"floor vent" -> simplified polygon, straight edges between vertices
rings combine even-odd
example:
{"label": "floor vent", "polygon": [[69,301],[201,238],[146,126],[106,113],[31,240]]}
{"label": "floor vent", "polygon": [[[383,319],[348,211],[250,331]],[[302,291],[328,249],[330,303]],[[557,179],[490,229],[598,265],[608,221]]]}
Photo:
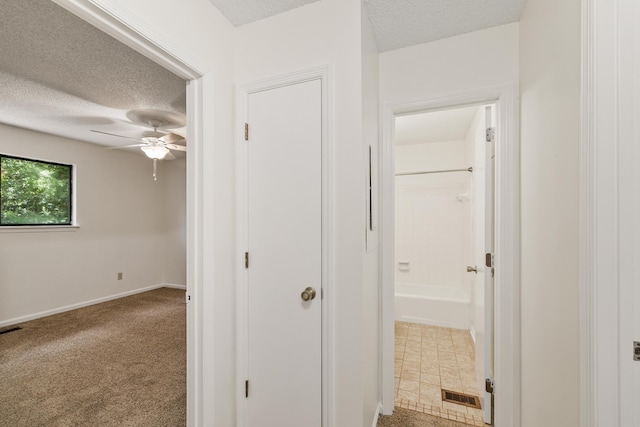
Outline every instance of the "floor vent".
{"label": "floor vent", "polygon": [[0,335],[15,331],[22,329],[21,327],[12,327],[4,329],[0,328]]}
{"label": "floor vent", "polygon": [[474,408],[481,409],[479,398],[475,396],[465,394],[442,389],[442,398],[443,402],[448,402],[462,405]]}

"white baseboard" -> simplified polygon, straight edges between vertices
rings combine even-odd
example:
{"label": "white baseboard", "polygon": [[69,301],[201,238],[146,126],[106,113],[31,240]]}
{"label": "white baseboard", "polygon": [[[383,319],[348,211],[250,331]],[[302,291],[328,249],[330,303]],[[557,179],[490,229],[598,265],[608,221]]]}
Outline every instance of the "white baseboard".
{"label": "white baseboard", "polygon": [[159,287],[163,287],[177,289],[186,290],[186,285],[174,284],[167,283],[163,283],[163,284],[157,286]]}
{"label": "white baseboard", "polygon": [[372,425],[372,427],[376,427],[378,422],[379,417],[382,411],[382,405],[383,404],[379,403],[377,409],[376,408],[376,412]]}
{"label": "white baseboard", "polygon": [[105,302],[133,295],[165,287],[179,289],[186,289],[186,286],[174,284],[165,284],[163,283],[112,295],[69,305],[28,315],[2,321],[0,321],[0,327],[5,327],[56,314]]}

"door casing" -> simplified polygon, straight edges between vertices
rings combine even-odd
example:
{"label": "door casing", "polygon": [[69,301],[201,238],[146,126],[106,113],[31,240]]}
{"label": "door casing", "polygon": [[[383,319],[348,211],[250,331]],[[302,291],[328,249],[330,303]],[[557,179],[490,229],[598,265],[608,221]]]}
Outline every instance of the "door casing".
{"label": "door casing", "polygon": [[214,312],[203,308],[214,306],[213,292],[207,292],[213,285],[215,258],[207,257],[207,263],[203,254],[212,254],[216,238],[213,232],[214,195],[209,189],[214,187],[213,150],[204,148],[204,135],[213,135],[207,142],[216,145],[215,132],[216,115],[213,101],[215,96],[215,70],[196,59],[173,40],[136,15],[120,2],[112,0],[52,0],[58,5],[98,28],[138,52],[146,56],[187,81],[187,137],[189,144],[187,155],[187,303],[187,426],[211,425],[214,421],[215,405],[205,405],[204,402],[214,402],[214,378],[205,376],[205,372],[213,372],[213,363],[215,351]]}
{"label": "door casing", "polygon": [[519,427],[521,410],[520,383],[520,197],[519,182],[520,170],[518,86],[507,85],[479,89],[440,98],[400,104],[384,104],[381,114],[382,124],[382,142],[380,147],[381,171],[381,244],[380,258],[381,280],[381,380],[381,395],[383,414],[389,415],[393,412],[394,402],[394,261],[395,221],[394,215],[395,181],[395,153],[394,136],[396,115],[482,103],[496,103],[497,124],[496,129],[495,247],[496,255],[495,282],[495,367],[495,426],[500,427]]}
{"label": "door casing", "polygon": [[324,293],[322,300],[322,427],[333,426],[335,418],[332,399],[334,392],[333,363],[333,258],[334,254],[333,185],[334,170],[333,165],[331,92],[332,78],[331,66],[326,65],[240,85],[237,90],[236,157],[236,185],[237,197],[236,202],[237,220],[236,224],[237,294],[237,406],[237,426],[242,427],[247,426],[247,401],[244,395],[244,385],[247,378],[248,356],[247,342],[248,330],[248,308],[247,304],[248,290],[247,272],[244,263],[244,254],[248,238],[246,229],[248,210],[247,168],[245,160],[247,156],[247,143],[244,139],[244,128],[248,110],[248,95],[253,93],[318,79],[322,81],[322,179],[322,288]]}

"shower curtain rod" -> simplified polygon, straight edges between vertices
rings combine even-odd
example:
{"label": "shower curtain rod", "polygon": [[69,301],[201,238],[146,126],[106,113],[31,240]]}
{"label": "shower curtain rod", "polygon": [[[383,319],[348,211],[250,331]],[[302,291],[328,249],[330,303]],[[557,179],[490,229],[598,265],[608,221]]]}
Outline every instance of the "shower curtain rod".
{"label": "shower curtain rod", "polygon": [[404,176],[411,175],[430,174],[440,173],[461,172],[473,172],[473,167],[470,167],[466,169],[455,169],[447,170],[425,171],[418,172],[404,173],[398,173],[394,176]]}

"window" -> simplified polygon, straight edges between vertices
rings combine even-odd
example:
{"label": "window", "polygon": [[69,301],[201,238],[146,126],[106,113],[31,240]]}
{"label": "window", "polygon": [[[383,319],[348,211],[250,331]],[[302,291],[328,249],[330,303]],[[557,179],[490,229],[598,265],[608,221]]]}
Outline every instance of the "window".
{"label": "window", "polygon": [[10,156],[0,154],[0,226],[31,226],[54,225],[72,225],[72,165],[68,165]]}

